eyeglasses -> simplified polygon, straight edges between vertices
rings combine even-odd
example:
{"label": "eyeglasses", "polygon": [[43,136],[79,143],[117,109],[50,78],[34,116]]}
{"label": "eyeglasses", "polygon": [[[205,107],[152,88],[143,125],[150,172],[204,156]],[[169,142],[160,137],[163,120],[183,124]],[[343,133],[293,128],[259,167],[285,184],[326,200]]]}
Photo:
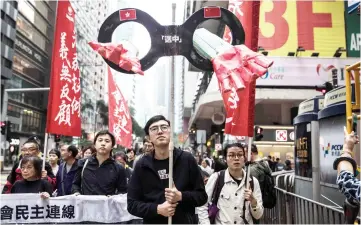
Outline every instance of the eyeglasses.
{"label": "eyeglasses", "polygon": [[22,147],[21,152],[30,152],[28,153],[32,152],[35,152],[39,149],[35,148],[23,148]]}
{"label": "eyeglasses", "polygon": [[235,159],[237,156],[239,159],[245,156],[242,154],[230,154],[226,156],[229,157],[231,159]]}
{"label": "eyeglasses", "polygon": [[154,126],[150,128],[149,127],[150,132],[154,134],[158,132],[159,130],[159,129],[163,132],[167,132],[169,130],[169,126],[167,125],[163,125],[159,126]]}

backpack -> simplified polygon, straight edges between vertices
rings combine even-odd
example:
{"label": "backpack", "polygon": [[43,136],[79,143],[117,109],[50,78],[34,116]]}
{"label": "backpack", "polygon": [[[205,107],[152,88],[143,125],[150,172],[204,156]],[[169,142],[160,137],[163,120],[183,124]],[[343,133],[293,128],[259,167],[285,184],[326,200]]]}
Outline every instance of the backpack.
{"label": "backpack", "polygon": [[272,175],[268,172],[270,171],[265,171],[263,184],[261,188],[263,204],[263,207],[266,208],[271,209],[275,207],[277,200],[276,192]]}

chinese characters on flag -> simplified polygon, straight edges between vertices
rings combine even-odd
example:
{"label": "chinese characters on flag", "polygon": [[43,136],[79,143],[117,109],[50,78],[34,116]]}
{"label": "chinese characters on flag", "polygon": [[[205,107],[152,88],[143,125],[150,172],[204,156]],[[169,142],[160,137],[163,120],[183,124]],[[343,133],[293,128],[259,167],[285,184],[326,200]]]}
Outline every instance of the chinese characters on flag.
{"label": "chinese characters on flag", "polygon": [[[253,131],[255,111],[255,94],[256,80],[257,76],[247,78],[248,81],[244,80],[244,88],[237,90],[233,88],[230,92],[222,93],[223,100],[226,110],[226,118],[225,133],[237,136],[246,136],[253,137]],[[229,10],[234,13],[241,23],[245,32],[245,44],[250,50],[257,51],[258,45],[259,17],[260,1],[229,0]],[[228,43],[232,43],[232,34],[227,26],[223,37]]]}
{"label": "chinese characters on flag", "polygon": [[109,129],[114,135],[116,139],[116,143],[122,146],[127,148],[131,148],[132,140],[132,122],[130,113],[126,102],[114,79],[109,66],[108,66],[108,82],[109,104],[108,103],[109,111]]}
{"label": "chinese characters on flag", "polygon": [[81,123],[80,110],[81,104],[80,79],[76,48],[76,33],[74,21],[75,19],[75,13],[68,0],[58,1],[56,27],[55,31],[51,73],[50,90],[49,94],[47,120],[47,127],[46,132],[68,136],[81,136]]}

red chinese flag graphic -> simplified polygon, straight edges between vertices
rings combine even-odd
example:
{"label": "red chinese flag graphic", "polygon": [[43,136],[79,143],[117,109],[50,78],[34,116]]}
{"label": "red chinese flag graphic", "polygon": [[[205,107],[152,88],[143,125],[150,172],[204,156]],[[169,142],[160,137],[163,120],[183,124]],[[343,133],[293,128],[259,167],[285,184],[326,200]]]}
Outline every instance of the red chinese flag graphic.
{"label": "red chinese flag graphic", "polygon": [[220,7],[205,7],[204,10],[204,18],[217,18],[221,17],[221,11]]}
{"label": "red chinese flag graphic", "polygon": [[56,26],[55,31],[53,52],[52,59],[51,76],[50,89],[48,101],[48,107],[46,128],[46,132],[68,136],[81,136],[81,121],[80,112],[81,104],[80,79],[76,48],[76,37],[74,24],[75,22],[75,13],[69,1],[70,0],[58,1]]}
{"label": "red chinese flag graphic", "polygon": [[131,148],[132,144],[132,122],[130,112],[126,102],[118,86],[117,86],[110,69],[108,66],[108,89],[109,105],[108,103],[109,111],[109,129],[114,135],[116,139],[116,143],[122,146],[127,148]]}
{"label": "red chinese flag graphic", "polygon": [[120,21],[129,20],[136,20],[137,18],[136,14],[136,10],[134,9],[128,9],[124,10],[119,10],[120,20]]}

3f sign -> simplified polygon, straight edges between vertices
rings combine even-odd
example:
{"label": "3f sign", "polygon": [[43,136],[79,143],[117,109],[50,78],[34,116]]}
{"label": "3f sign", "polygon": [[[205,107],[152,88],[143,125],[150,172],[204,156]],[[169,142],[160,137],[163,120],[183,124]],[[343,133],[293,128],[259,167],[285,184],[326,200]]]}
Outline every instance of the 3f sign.
{"label": "3f sign", "polygon": [[[306,50],[315,50],[315,36],[314,34],[315,28],[332,28],[332,14],[328,12],[314,12],[312,1],[298,1],[294,2],[282,1],[272,1],[273,5],[272,9],[263,10],[265,26],[273,26],[275,32],[268,32],[273,34],[270,36],[266,36],[265,31],[261,28],[259,35],[260,42],[259,45],[268,50],[273,50],[281,48],[287,43],[291,33],[291,26],[297,26],[297,46],[301,46]],[[289,11],[293,13],[295,11],[297,23],[294,21],[290,15],[285,16],[286,11]],[[290,9],[292,3],[297,7],[294,11]],[[269,1],[264,1],[263,4],[265,4]]]}

